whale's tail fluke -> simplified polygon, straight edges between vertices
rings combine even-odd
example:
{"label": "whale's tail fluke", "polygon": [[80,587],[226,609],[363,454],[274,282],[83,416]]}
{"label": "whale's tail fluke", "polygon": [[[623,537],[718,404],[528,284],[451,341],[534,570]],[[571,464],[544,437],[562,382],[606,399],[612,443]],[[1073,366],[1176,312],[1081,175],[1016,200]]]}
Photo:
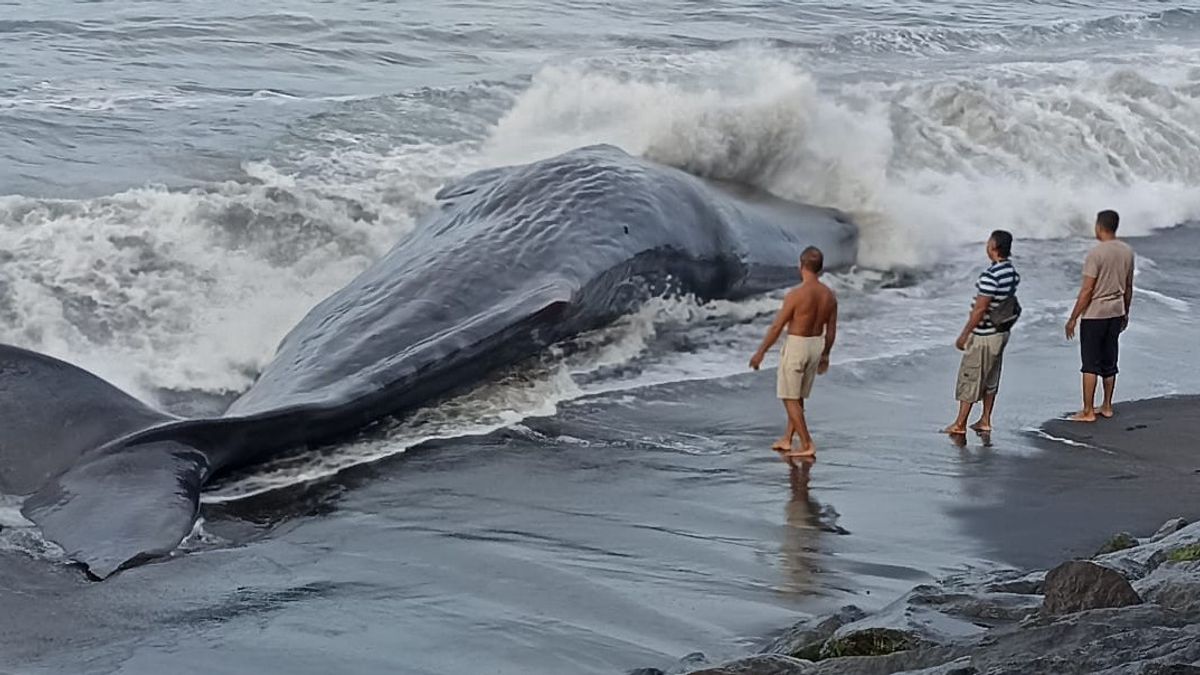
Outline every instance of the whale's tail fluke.
{"label": "whale's tail fluke", "polygon": [[0,344],[0,492],[28,496],[21,511],[41,528],[46,537],[62,546],[71,558],[85,564],[92,575],[103,579],[128,562],[172,551],[192,529],[207,461],[203,453],[179,440],[154,439],[153,430],[174,424],[176,418],[149,407],[96,376],[50,356]]}

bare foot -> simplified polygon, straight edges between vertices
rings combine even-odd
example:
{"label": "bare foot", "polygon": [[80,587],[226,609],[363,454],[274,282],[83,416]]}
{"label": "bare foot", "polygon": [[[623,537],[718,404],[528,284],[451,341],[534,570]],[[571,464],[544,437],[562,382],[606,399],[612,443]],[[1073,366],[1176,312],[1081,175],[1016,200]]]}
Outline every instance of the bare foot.
{"label": "bare foot", "polygon": [[791,448],[791,443],[789,439],[784,438],[780,437],[771,447],[771,449],[781,453],[789,451]]}
{"label": "bare foot", "polygon": [[1097,418],[1094,412],[1081,411],[1069,417],[1068,421],[1087,423],[1095,422]]}
{"label": "bare foot", "polygon": [[815,445],[810,445],[797,450],[793,450],[785,454],[789,461],[796,460],[809,460],[816,457]]}
{"label": "bare foot", "polygon": [[979,433],[987,433],[992,431],[991,423],[986,423],[982,420],[981,420],[970,426],[970,430],[971,429]]}
{"label": "bare foot", "polygon": [[941,431],[944,433],[951,435],[966,435],[966,430],[963,426],[952,424]]}
{"label": "bare foot", "polygon": [[1098,414],[1102,417],[1106,419],[1111,419],[1114,415],[1114,410],[1110,407],[1104,408],[1102,407]]}

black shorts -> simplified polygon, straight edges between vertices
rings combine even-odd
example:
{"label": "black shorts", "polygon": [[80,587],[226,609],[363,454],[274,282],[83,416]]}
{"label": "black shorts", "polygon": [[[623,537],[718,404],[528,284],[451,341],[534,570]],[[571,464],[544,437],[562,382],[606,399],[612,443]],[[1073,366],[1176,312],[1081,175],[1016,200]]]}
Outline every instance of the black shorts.
{"label": "black shorts", "polygon": [[1119,338],[1124,325],[1125,317],[1114,317],[1105,319],[1082,319],[1079,330],[1082,366],[1081,372],[1096,375],[1103,378],[1111,377],[1118,374],[1118,362]]}

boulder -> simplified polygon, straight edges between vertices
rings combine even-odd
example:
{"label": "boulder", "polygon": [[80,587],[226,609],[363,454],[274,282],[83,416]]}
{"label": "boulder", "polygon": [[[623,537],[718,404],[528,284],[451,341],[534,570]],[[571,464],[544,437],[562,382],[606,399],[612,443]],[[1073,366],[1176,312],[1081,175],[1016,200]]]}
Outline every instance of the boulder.
{"label": "boulder", "polygon": [[807,675],[812,672],[812,662],[777,654],[755,656],[730,662],[716,667],[693,671],[687,675]]}
{"label": "boulder", "polygon": [[836,614],[821,618],[815,618],[797,623],[775,639],[760,651],[769,654],[781,654],[801,659],[814,660],[819,658],[822,645],[843,626],[863,619],[868,615],[857,607],[848,605],[840,609]]}
{"label": "boulder", "polygon": [[1045,580],[1042,613],[1048,616],[1059,616],[1091,609],[1123,607],[1142,603],[1142,599],[1122,575],[1111,569],[1086,561],[1070,561],[1060,565],[1049,572]]}
{"label": "boulder", "polygon": [[1177,562],[1164,563],[1148,576],[1135,583],[1134,588],[1145,600],[1194,618],[1200,619],[1200,561]]}
{"label": "boulder", "polygon": [[[986,630],[979,620],[984,614],[1005,613],[986,599],[991,595],[948,590],[941,586],[919,585],[875,614],[840,627],[822,650],[823,655],[830,650],[830,643],[837,641],[841,643],[840,651],[853,647],[853,651],[875,644],[878,648],[866,653],[852,655],[878,655],[884,646],[891,645],[893,652],[921,645],[944,644],[974,639]],[[1013,596],[1027,602],[1026,596]]]}
{"label": "boulder", "polygon": [[1103,555],[1132,548],[1140,544],[1132,535],[1126,532],[1121,532],[1112,537],[1097,551],[1095,555]]}
{"label": "boulder", "polygon": [[1149,542],[1157,542],[1179,531],[1188,525],[1188,521],[1181,517],[1177,517],[1166,522],[1149,538]]}
{"label": "boulder", "polygon": [[834,637],[825,642],[821,650],[820,659],[835,659],[849,657],[868,657],[889,655],[897,652],[910,650],[922,645],[920,638],[911,631],[877,627],[857,629]]}

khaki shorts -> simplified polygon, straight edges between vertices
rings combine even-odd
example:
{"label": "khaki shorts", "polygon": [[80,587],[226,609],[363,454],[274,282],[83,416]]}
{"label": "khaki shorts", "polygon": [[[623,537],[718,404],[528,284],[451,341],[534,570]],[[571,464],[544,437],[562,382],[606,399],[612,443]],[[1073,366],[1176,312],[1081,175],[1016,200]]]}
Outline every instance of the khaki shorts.
{"label": "khaki shorts", "polygon": [[985,336],[972,335],[968,338],[958,373],[956,387],[956,400],[964,402],[976,402],[982,400],[985,394],[994,394],[998,391],[1002,367],[1003,353],[1009,338],[1009,333],[999,333]]}
{"label": "khaki shorts", "polygon": [[777,395],[779,399],[792,400],[805,399],[809,397],[824,348],[824,336],[806,337],[788,335],[784,346],[777,373]]}

